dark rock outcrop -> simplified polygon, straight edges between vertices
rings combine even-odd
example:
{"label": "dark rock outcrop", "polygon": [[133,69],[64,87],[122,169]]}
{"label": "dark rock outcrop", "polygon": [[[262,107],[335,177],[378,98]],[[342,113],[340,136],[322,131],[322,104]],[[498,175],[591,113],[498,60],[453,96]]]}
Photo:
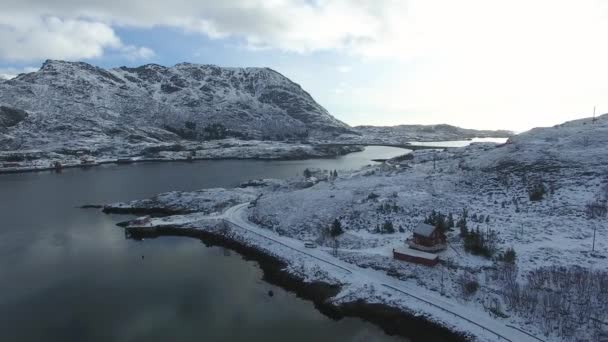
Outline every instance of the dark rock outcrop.
{"label": "dark rock outcrop", "polygon": [[0,128],[6,128],[11,127],[16,125],[25,119],[28,115],[28,113],[22,110],[8,107],[4,106],[0,106]]}

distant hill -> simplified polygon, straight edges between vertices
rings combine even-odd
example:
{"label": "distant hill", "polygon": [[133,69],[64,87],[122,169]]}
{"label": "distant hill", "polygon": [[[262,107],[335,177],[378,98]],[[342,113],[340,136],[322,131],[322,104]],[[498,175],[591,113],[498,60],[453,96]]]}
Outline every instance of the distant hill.
{"label": "distant hill", "polygon": [[475,138],[485,138],[489,137],[500,138],[507,138],[513,136],[513,132],[505,130],[478,130],[462,128],[445,124],[440,124],[436,125],[409,125],[387,126],[358,126],[353,128],[354,131],[366,137],[377,139],[386,139],[397,140],[405,142],[410,141],[436,141],[459,140],[463,140]]}

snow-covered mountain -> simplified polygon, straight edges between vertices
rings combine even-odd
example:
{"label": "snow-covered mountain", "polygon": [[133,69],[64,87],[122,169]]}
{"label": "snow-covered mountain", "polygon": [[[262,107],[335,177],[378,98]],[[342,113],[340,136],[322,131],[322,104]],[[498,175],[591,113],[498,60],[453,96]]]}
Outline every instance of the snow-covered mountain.
{"label": "snow-covered mountain", "polygon": [[309,137],[327,137],[351,131],[347,125],[333,117],[297,84],[275,71],[267,68],[224,68],[216,66],[181,63],[171,67],[150,64],[134,68],[123,67],[107,70],[86,63],[46,60],[39,71],[20,75],[13,79],[0,81],[0,104],[11,110],[26,111],[28,115],[20,119],[21,123],[8,128],[0,123],[0,149],[29,149],[52,145],[62,146],[76,142],[106,142],[123,140],[128,143],[173,141],[181,139],[203,139],[229,136],[272,140]]}

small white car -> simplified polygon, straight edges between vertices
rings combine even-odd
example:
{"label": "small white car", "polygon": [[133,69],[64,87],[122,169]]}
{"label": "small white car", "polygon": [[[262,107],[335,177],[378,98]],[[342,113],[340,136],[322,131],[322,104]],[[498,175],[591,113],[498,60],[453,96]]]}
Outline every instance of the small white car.
{"label": "small white car", "polygon": [[305,241],[304,243],[304,247],[309,248],[315,248],[317,247],[316,243],[315,243],[312,241]]}

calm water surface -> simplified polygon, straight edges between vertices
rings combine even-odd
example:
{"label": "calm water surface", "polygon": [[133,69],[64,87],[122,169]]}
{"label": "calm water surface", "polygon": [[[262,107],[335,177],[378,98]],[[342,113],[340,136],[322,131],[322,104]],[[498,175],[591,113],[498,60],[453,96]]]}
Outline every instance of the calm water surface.
{"label": "calm water surface", "polygon": [[[126,217],[105,215],[96,210],[76,209],[84,203],[103,203],[149,197],[163,191],[235,186],[245,180],[262,177],[288,177],[300,174],[307,166],[340,170],[357,168],[370,163],[370,159],[391,157],[405,153],[401,148],[369,147],[366,151],[335,159],[296,161],[204,161],[192,163],[164,163],[102,166],[89,169],[69,169],[60,174],[40,173],[0,175],[0,341],[312,341],[398,341],[380,332],[379,328],[357,319],[330,320],[314,309],[312,303],[297,298],[292,294],[261,281],[262,274],[255,262],[244,261],[238,254],[216,247],[208,248],[195,239],[169,237],[142,241],[125,240],[124,231],[114,225]],[[268,296],[269,289],[275,293],[273,297]]]}

